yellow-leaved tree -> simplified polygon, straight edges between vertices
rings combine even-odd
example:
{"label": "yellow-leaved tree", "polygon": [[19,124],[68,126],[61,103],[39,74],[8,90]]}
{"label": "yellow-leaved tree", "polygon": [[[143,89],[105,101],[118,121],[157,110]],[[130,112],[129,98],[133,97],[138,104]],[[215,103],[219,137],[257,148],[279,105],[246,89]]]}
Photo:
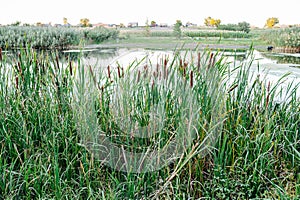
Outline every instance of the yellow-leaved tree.
{"label": "yellow-leaved tree", "polygon": [[267,28],[271,28],[275,26],[275,25],[279,23],[279,19],[275,17],[270,17],[272,18],[268,18],[265,25]]}
{"label": "yellow-leaved tree", "polygon": [[208,18],[205,18],[204,23],[206,26],[217,27],[220,25],[221,21],[220,19],[215,19],[210,17],[206,17]]}
{"label": "yellow-leaved tree", "polygon": [[90,21],[88,18],[82,18],[84,19],[80,19],[80,23],[82,25],[80,26],[87,27],[91,26]]}
{"label": "yellow-leaved tree", "polygon": [[65,16],[63,19],[63,24],[66,25],[68,24],[68,20]]}

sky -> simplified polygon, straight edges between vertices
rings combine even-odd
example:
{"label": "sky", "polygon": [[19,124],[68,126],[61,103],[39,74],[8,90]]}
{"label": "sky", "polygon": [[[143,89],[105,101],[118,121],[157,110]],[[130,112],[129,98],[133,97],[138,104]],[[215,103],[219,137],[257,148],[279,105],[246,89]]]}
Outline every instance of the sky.
{"label": "sky", "polygon": [[254,26],[263,27],[266,21],[270,17],[277,17],[280,24],[300,24],[299,0],[250,0],[246,1],[240,0],[183,0],[147,0],[87,0],[76,1],[74,0],[1,0],[0,7],[0,24],[4,25],[13,23],[17,21],[24,23],[34,24],[38,22],[44,23],[63,24],[63,17],[67,18],[69,23],[74,25],[79,24],[81,18],[88,18],[92,24],[101,23],[114,24],[118,24],[122,23],[126,25],[130,22],[138,22],[140,26],[145,24],[146,20],[155,21],[159,24],[162,23],[174,24],[179,18],[183,23],[190,22],[200,25],[204,25],[204,18],[209,16],[221,20],[221,24],[236,23],[245,21]]}

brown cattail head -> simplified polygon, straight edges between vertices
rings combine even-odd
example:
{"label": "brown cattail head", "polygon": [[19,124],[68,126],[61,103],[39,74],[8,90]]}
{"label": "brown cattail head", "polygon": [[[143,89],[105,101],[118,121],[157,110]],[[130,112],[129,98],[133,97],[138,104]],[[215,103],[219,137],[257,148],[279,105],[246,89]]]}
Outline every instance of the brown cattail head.
{"label": "brown cattail head", "polygon": [[69,68],[70,74],[72,77],[73,73],[72,66],[72,61],[69,61]]}
{"label": "brown cattail head", "polygon": [[186,71],[188,64],[187,62],[184,62],[183,71],[183,75],[185,79],[186,76]]}
{"label": "brown cattail head", "polygon": [[168,62],[166,58],[164,60],[164,67],[168,66],[167,65],[167,61]]}
{"label": "brown cattail head", "polygon": [[179,64],[180,70],[183,66],[183,62],[182,59],[180,59]]}
{"label": "brown cattail head", "polygon": [[193,71],[191,69],[190,76],[190,86],[192,89],[193,85]]}
{"label": "brown cattail head", "polygon": [[109,64],[107,68],[108,72],[108,78],[111,79],[111,74],[110,67]]}
{"label": "brown cattail head", "polygon": [[19,88],[18,85],[19,87],[18,76],[15,77],[16,86],[17,90]]}
{"label": "brown cattail head", "polygon": [[121,75],[120,66],[117,67],[118,77],[121,78]]}
{"label": "brown cattail head", "polygon": [[210,56],[208,67],[208,70],[211,66],[212,68],[212,63],[214,55],[215,54],[211,53]]}
{"label": "brown cattail head", "polygon": [[138,71],[137,84],[140,80],[141,73],[139,69]]}
{"label": "brown cattail head", "polygon": [[199,51],[198,53],[197,62],[197,67],[198,71],[200,71],[200,67],[201,67],[200,63],[201,59],[201,55]]}

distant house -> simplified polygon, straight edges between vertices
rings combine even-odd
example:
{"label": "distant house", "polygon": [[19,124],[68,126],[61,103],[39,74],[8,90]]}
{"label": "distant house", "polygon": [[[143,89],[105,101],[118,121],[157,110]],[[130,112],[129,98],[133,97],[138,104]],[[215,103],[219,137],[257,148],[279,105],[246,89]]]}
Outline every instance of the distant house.
{"label": "distant house", "polygon": [[166,23],[160,23],[160,25],[158,26],[163,27],[168,27],[168,24]]}
{"label": "distant house", "polygon": [[108,24],[108,27],[115,28],[119,27],[118,26],[117,24]]}
{"label": "distant house", "polygon": [[100,27],[108,28],[110,26],[108,24],[100,23],[96,23],[98,24],[93,24],[93,28]]}
{"label": "distant house", "polygon": [[133,28],[134,27],[138,27],[138,22],[130,22],[129,24],[128,22],[128,27]]}
{"label": "distant house", "polygon": [[187,22],[186,25],[186,27],[197,27],[197,24],[191,23],[192,22]]}

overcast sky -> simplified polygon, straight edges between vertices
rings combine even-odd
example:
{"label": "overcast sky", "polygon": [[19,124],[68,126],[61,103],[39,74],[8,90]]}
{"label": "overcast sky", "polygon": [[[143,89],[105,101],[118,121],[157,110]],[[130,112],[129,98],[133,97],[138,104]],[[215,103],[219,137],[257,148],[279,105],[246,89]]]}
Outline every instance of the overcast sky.
{"label": "overcast sky", "polygon": [[71,0],[1,0],[0,7],[0,24],[9,24],[18,21],[25,23],[34,23],[38,22],[47,23],[62,23],[65,16],[70,24],[78,24],[81,18],[89,18],[91,23],[113,23],[118,24],[122,23],[126,24],[129,22],[139,22],[140,25],[144,25],[147,19],[150,21],[155,20],[158,24],[163,23],[173,24],[179,18],[184,24],[188,21],[199,25],[203,25],[204,19],[209,16],[220,19],[222,24],[233,23],[244,21],[248,22],[252,25],[263,27],[267,18],[272,17],[277,17],[281,24],[300,24],[299,0],[249,0],[245,1],[241,0],[186,0],[182,1],[174,0],[150,0],[146,1],[142,0],[83,0],[79,1]]}

